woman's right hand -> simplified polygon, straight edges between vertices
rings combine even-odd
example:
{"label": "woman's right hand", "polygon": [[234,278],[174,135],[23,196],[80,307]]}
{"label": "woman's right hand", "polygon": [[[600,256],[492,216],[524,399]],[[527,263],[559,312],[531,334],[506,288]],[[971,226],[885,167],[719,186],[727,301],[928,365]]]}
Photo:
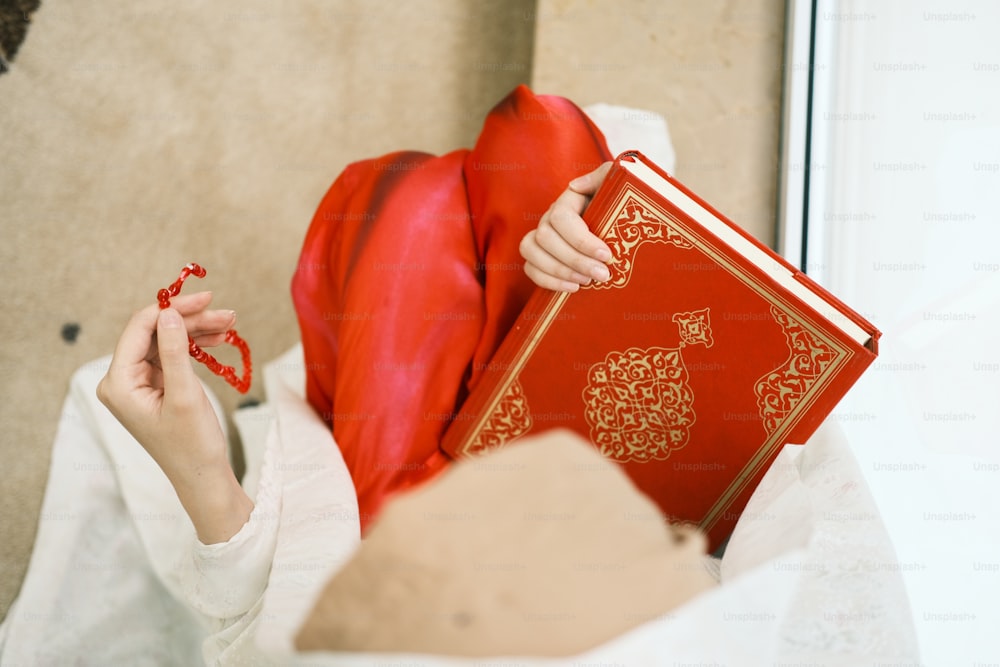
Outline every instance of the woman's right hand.
{"label": "woman's right hand", "polygon": [[523,237],[519,249],[526,262],[524,269],[529,278],[539,286],[558,291],[573,292],[595,280],[602,283],[611,277],[606,264],[612,257],[611,251],[603,241],[591,232],[581,215],[609,171],[612,163],[606,162],[594,171],[574,179],[541,218],[538,227]]}
{"label": "woman's right hand", "polygon": [[108,371],[97,387],[98,398],[147,451],[168,477],[197,529],[199,538],[206,543],[226,541],[245,523],[253,506],[236,479],[228,460],[227,444],[216,414],[195,373],[189,355],[188,333],[202,347],[218,346],[235,321],[234,311],[208,310],[211,292],[174,297],[172,307],[161,310],[157,304],[150,305],[132,316],[118,342]]}

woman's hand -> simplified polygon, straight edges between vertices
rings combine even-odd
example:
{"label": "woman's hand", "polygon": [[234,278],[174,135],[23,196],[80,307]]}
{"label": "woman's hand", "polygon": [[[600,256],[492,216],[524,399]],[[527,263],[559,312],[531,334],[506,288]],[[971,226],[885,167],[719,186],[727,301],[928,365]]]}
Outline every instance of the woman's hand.
{"label": "woman's hand", "polygon": [[207,310],[212,294],[204,292],[173,298],[173,307],[162,310],[155,304],[134,313],[119,340],[109,370],[97,387],[98,397],[153,458],[168,477],[196,528],[202,543],[227,541],[247,520],[253,506],[236,479],[228,460],[226,442],[216,414],[194,372],[189,355],[188,333],[202,347],[218,346],[236,319],[233,311]]}
{"label": "woman's hand", "polygon": [[573,180],[569,186],[542,217],[537,228],[525,235],[520,244],[520,252],[526,261],[525,271],[529,278],[539,286],[558,291],[574,292],[594,280],[602,282],[609,279],[610,275],[606,263],[612,259],[608,246],[589,230],[581,215],[609,171],[611,163],[607,162],[592,172]]}

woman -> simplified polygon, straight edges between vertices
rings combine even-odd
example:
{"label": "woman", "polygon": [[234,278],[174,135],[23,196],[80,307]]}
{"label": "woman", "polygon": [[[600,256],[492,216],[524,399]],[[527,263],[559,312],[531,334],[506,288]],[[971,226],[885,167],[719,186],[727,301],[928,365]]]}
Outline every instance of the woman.
{"label": "woman", "polygon": [[[608,248],[588,232],[580,215],[607,172],[604,139],[572,103],[518,89],[491,113],[476,148],[436,158],[405,152],[350,166],[326,195],[309,230],[292,290],[302,331],[308,400],[325,425],[278,381],[268,400],[291,405],[292,432],[269,438],[253,503],[232,473],[218,416],[194,374],[188,353],[187,334],[204,347],[218,345],[236,318],[232,311],[210,309],[210,293],[177,296],[165,311],[153,304],[137,312],[126,326],[104,378],[91,366],[77,372],[64,415],[65,430],[83,433],[54,447],[53,481],[44,506],[55,516],[72,507],[67,525],[42,524],[37,575],[27,579],[18,608],[0,627],[0,651],[13,662],[36,664],[45,656],[100,655],[103,664],[132,663],[138,657],[166,664],[266,664],[261,649],[288,655],[303,609],[324,575],[349,557],[358,541],[358,519],[370,520],[388,495],[430,478],[447,465],[437,446],[448,416],[470,390],[534,286],[570,291],[603,277]],[[740,663],[748,655],[787,661],[840,648],[846,665],[874,655],[916,661],[911,615],[892,549],[862,475],[845,443],[824,435],[808,448],[787,447],[752,501],[727,550],[720,591],[676,616],[659,619],[585,657],[596,663],[630,658]],[[95,401],[97,395],[151,456],[167,479]],[[170,484],[191,519],[197,539],[171,496]],[[81,470],[101,469],[107,475],[76,475]],[[872,520],[844,522],[846,514]],[[91,503],[71,504],[82,493]]]}
{"label": "woman", "polygon": [[[580,215],[607,172],[610,155],[600,132],[574,104],[561,98],[535,96],[522,85],[491,111],[475,148],[438,157],[406,152],[351,165],[335,182],[321,204],[308,233],[293,288],[305,352],[308,399],[331,428],[354,480],[363,530],[389,495],[431,478],[448,464],[437,446],[450,414],[457,410],[535,286],[567,291],[608,276],[609,248],[587,229]],[[209,292],[176,297],[167,310],[150,305],[133,315],[117,345],[110,368],[98,387],[98,396],[165,472],[205,545],[229,541],[247,521],[254,506],[231,470],[222,429],[188,359],[188,334],[202,347],[218,346],[235,321],[235,312],[211,309]],[[568,177],[596,164],[600,166],[566,184]],[[422,259],[425,247],[435,248],[433,259]]]}

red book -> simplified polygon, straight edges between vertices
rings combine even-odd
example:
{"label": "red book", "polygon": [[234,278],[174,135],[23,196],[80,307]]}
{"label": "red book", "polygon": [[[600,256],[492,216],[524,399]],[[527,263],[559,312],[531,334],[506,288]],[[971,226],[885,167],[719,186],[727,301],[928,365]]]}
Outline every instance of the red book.
{"label": "red book", "polygon": [[546,428],[567,427],[590,439],[603,455],[621,464],[636,485],[657,503],[668,519],[698,523],[716,546],[729,535],[762,475],[785,443],[804,443],[877,355],[878,332],[872,325],[637,152],[621,154],[583,216],[590,228],[612,248],[611,280],[568,294],[537,288],[443,438],[442,448],[454,458],[474,456]]}

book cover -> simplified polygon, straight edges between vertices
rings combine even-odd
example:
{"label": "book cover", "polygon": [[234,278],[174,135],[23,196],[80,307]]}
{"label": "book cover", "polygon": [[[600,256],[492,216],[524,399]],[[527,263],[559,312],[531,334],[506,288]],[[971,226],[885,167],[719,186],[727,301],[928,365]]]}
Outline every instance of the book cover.
{"label": "book cover", "polygon": [[604,456],[619,463],[639,488],[652,498],[670,520],[698,523],[715,547],[730,533],[760,478],[784,443],[804,443],[876,356],[879,332],[865,320],[635,151],[620,155],[582,217],[612,250],[611,279],[567,294],[537,288],[446,433],[441,446],[452,457],[476,456],[527,434],[558,427],[569,428],[591,440]]}

